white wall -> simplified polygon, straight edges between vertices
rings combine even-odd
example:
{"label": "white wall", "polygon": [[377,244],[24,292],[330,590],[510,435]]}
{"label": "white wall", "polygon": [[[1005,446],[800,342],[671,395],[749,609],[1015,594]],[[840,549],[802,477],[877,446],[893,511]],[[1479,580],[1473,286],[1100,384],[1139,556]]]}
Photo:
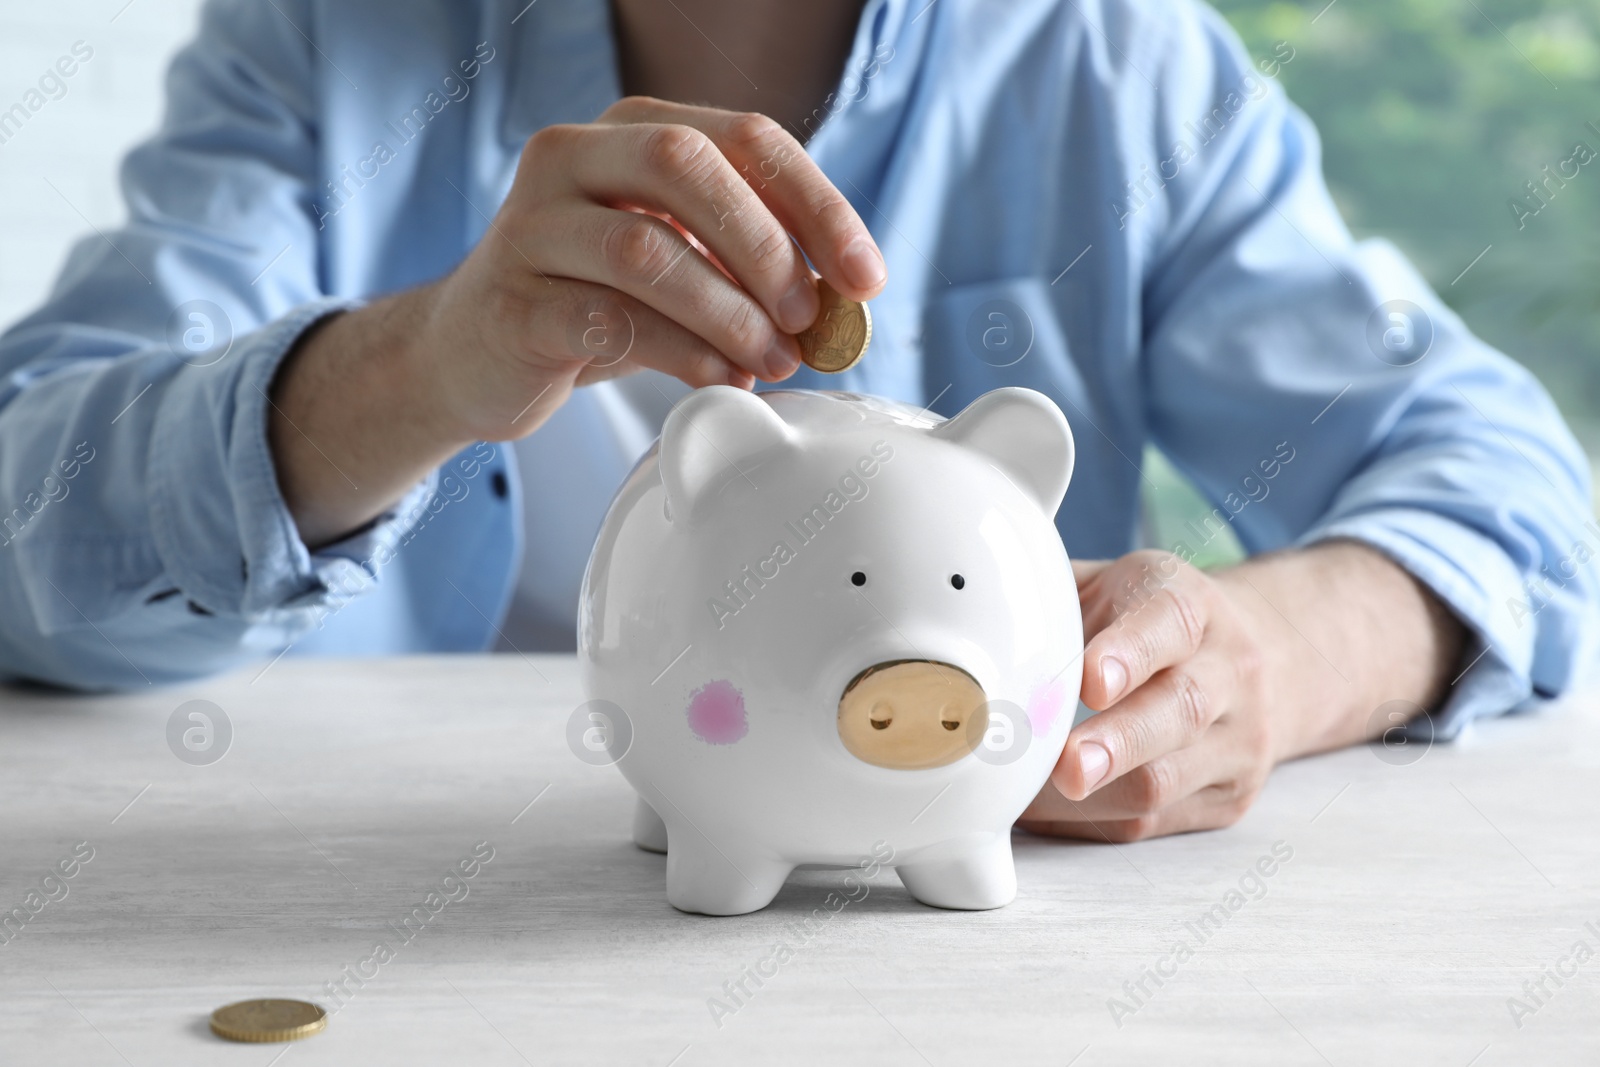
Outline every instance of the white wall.
{"label": "white wall", "polygon": [[164,72],[175,50],[193,35],[202,0],[47,0],[43,3],[6,0],[0,7],[0,113],[26,101],[26,93],[80,40],[94,52],[65,83],[66,91],[58,100],[41,93],[45,103],[0,145],[0,329],[42,301],[72,242],[81,235],[120,224],[125,215],[116,184],[117,166],[125,151],[154,130],[162,113]]}

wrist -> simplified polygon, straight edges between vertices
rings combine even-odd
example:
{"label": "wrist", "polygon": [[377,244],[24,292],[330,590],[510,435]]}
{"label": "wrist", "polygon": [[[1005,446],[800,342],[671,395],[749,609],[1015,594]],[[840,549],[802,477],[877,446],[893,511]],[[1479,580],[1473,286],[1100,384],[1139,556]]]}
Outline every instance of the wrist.
{"label": "wrist", "polygon": [[1271,567],[1278,563],[1278,555],[1258,557],[1211,574],[1234,610],[1250,647],[1255,650],[1255,685],[1248,695],[1261,703],[1261,711],[1269,724],[1270,758],[1274,765],[1312,750],[1311,737],[1316,724],[1310,721],[1309,704],[1300,691],[1305,668],[1304,656],[1315,656],[1271,601]]}
{"label": "wrist", "polygon": [[442,287],[447,279],[393,296],[376,306],[384,312],[383,341],[387,351],[368,368],[376,375],[373,385],[391,391],[395,411],[404,413],[409,434],[435,458],[433,466],[482,437],[475,429],[473,405],[463,386],[464,361],[454,357],[462,343],[458,330],[452,345],[452,330],[440,314],[444,303]]}
{"label": "wrist", "polygon": [[1359,743],[1394,724],[1387,718],[1375,718],[1381,708],[1397,700],[1430,710],[1447,687],[1462,644],[1463,625],[1431,592],[1395,561],[1362,541],[1339,539],[1258,557],[1216,575],[1260,639],[1269,714],[1274,718],[1279,760]]}
{"label": "wrist", "polygon": [[321,319],[300,337],[279,368],[269,392],[268,433],[279,489],[305,544],[312,549],[338,540],[382,514],[434,468],[472,440],[458,438],[439,414],[437,391],[416,366],[418,308],[409,303],[406,294]]}

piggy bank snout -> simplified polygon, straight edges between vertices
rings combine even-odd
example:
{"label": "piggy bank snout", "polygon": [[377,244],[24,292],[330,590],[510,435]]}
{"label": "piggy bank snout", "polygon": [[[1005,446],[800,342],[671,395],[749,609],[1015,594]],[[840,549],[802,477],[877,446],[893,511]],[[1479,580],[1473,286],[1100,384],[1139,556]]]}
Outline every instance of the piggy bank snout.
{"label": "piggy bank snout", "polygon": [[956,762],[975,749],[987,730],[986,693],[969,673],[951,664],[929,660],[899,660],[880,663],[861,671],[846,687],[839,702],[838,732],[848,752],[871,765],[895,769],[929,769]]}

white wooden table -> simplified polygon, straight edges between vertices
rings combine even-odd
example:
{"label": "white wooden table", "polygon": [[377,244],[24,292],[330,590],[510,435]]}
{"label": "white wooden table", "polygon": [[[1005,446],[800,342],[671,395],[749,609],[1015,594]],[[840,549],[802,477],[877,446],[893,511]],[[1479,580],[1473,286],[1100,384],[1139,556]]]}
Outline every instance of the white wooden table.
{"label": "white wooden table", "polygon": [[[837,871],[800,871],[769,910],[719,920],[678,914],[664,901],[664,859],[629,844],[632,794],[615,769],[584,765],[565,744],[565,723],[580,698],[570,658],[493,656],[349,662],[295,662],[177,688],[96,699],[0,689],[0,908],[23,906],[30,889],[55,895],[0,950],[0,1064],[440,1064],[873,1062],[911,1064],[1503,1064],[1600,1062],[1600,962],[1568,956],[1579,939],[1600,954],[1600,722],[1592,696],[1531,716],[1486,724],[1462,744],[1432,746],[1417,763],[1394,766],[1366,747],[1281,767],[1253,811],[1234,829],[1115,848],[1017,837],[1020,899],[996,913],[952,913],[921,907],[885,872],[868,895],[802,933],[797,924],[841,884]],[[335,1005],[324,988],[348,966],[359,972],[325,1034],[290,1045],[231,1045],[208,1034],[208,1011],[236,999],[285,995]],[[170,714],[191,698],[215,702],[234,728],[227,756],[207,766],[181,762],[166,741]],[[407,944],[393,928],[434,889],[453,896]],[[473,878],[444,884],[442,876],[486,840],[494,856]],[[793,954],[758,987],[745,976],[781,941]],[[94,853],[69,879],[42,880],[86,840]],[[1275,844],[1293,854],[1266,879],[1248,875]],[[752,995],[733,1000],[723,986],[741,980]],[[735,1010],[714,1021],[711,998]]]}

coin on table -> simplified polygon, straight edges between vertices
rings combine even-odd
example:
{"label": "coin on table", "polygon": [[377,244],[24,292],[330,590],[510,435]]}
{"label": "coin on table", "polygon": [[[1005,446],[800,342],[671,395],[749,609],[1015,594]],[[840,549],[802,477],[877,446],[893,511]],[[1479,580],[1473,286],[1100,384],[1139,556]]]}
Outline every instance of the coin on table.
{"label": "coin on table", "polygon": [[864,304],[844,298],[825,281],[819,278],[817,284],[821,305],[817,318],[809,328],[797,335],[803,360],[807,366],[824,373],[839,373],[855,365],[866,352],[872,338],[872,324],[870,312]]}
{"label": "coin on table", "polygon": [[316,1004],[301,1001],[277,999],[259,999],[239,1002],[216,1009],[211,1015],[210,1026],[213,1032],[226,1039],[243,1042],[286,1042],[311,1036],[324,1030],[328,1022],[325,1010]]}

